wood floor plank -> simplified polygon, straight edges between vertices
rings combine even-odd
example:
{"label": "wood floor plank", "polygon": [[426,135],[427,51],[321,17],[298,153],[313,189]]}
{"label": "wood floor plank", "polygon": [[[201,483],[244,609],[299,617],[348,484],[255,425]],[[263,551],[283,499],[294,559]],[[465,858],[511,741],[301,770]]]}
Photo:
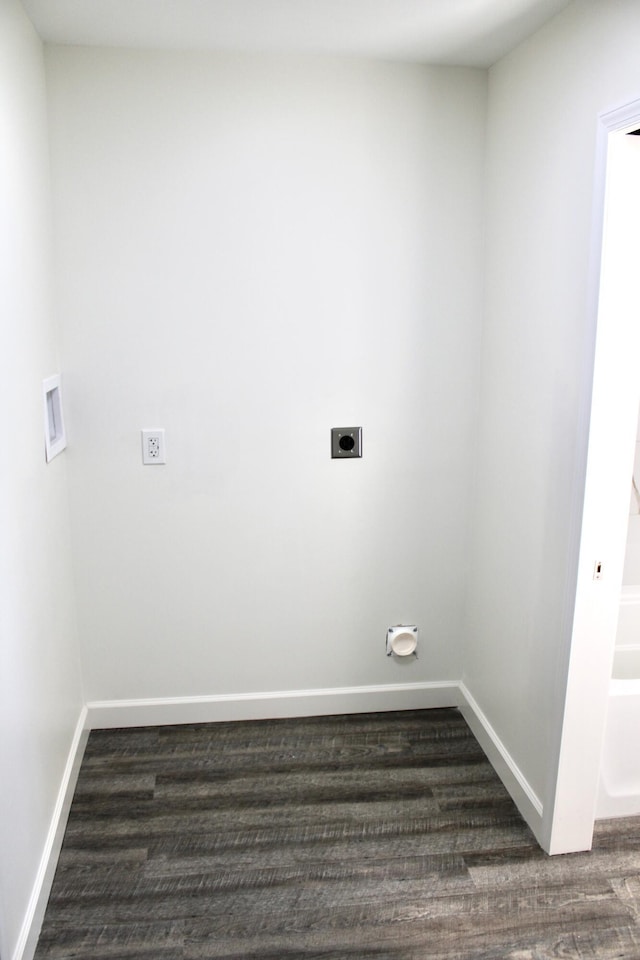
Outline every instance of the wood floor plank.
{"label": "wood floor plank", "polygon": [[640,819],[598,823],[593,853],[553,858],[544,856],[457,710],[444,710],[95,731],[89,737],[35,960],[203,960],[568,960],[640,960]]}

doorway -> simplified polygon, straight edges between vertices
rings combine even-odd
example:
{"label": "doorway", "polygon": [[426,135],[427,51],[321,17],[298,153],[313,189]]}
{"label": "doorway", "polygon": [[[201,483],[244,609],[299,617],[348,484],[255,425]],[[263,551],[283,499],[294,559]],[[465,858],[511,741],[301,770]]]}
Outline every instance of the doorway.
{"label": "doorway", "polygon": [[627,135],[640,127],[640,101],[635,101],[601,116],[596,177],[597,222],[594,231],[594,273],[600,277],[591,294],[591,307],[596,329],[588,439],[588,450],[575,605],[555,795],[548,824],[550,854],[590,849],[593,829],[619,606],[627,531],[628,511],[640,393],[640,326],[637,298],[638,255],[640,248],[640,136]]}

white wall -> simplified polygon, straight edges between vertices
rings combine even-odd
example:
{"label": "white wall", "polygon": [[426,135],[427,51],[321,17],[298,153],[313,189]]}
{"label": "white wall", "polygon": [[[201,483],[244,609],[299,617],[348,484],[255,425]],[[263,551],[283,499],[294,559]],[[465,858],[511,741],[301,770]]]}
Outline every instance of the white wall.
{"label": "white wall", "polygon": [[51,306],[51,231],[45,85],[41,44],[17,0],[2,0],[0,7],[0,380],[3,411],[0,453],[0,783],[0,954],[9,960],[17,947],[29,909],[65,766],[82,705],[70,559],[65,454],[45,464],[41,380],[59,368]]}
{"label": "white wall", "polygon": [[[575,3],[489,72],[487,262],[478,476],[470,604],[464,667],[464,680],[545,808],[545,831],[551,823],[571,632],[586,448],[587,419],[594,334],[593,298],[594,175],[598,113],[634,99],[640,92],[636,39],[640,33],[640,7],[631,0]],[[585,651],[584,692],[590,690],[589,662],[603,659],[593,651]],[[592,705],[580,700],[583,730]]]}
{"label": "white wall", "polygon": [[[552,813],[574,592],[593,328],[588,303],[594,156],[597,112],[640,95],[635,46],[640,13],[634,0],[577,3],[490,72],[486,291],[480,431],[474,442],[478,356],[485,84],[483,73],[345,61],[166,55],[59,49],[48,51],[57,213],[58,305],[64,325],[61,359],[51,312],[49,192],[41,46],[16,0],[0,4],[0,244],[3,400],[7,411],[0,476],[2,655],[0,674],[0,955],[19,952],[41,877],[42,856],[82,703],[66,516],[67,468],[88,699],[105,700],[457,679],[464,681],[528,783]],[[48,467],[44,464],[40,381],[63,365],[71,447]],[[400,666],[382,655],[385,627],[400,620],[419,622],[424,644],[420,661]],[[365,458],[349,465],[328,460],[328,430],[339,423],[363,423]],[[156,424],[167,428],[169,463],[165,468],[141,468],[138,430]],[[468,620],[461,616],[466,579],[471,586]],[[475,518],[472,552],[467,551],[470,516]]]}
{"label": "white wall", "polygon": [[[350,61],[53,48],[47,52],[57,224],[57,270],[69,423],[73,538],[88,701],[193,696],[459,679],[463,600],[466,570],[471,458],[480,327],[481,192],[486,75],[476,71]],[[398,665],[383,654],[386,628],[397,622],[419,623],[421,659]],[[330,427],[362,424],[365,456],[355,463],[330,460]],[[168,465],[142,467],[139,430],[166,427]]]}

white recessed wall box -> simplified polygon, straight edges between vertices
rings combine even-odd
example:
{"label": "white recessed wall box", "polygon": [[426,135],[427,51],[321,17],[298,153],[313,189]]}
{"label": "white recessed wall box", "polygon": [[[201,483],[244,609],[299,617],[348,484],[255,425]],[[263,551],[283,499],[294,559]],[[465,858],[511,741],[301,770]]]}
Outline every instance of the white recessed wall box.
{"label": "white recessed wall box", "polygon": [[63,450],[67,444],[62,402],[61,376],[57,374],[43,380],[44,419],[46,459],[48,463]]}

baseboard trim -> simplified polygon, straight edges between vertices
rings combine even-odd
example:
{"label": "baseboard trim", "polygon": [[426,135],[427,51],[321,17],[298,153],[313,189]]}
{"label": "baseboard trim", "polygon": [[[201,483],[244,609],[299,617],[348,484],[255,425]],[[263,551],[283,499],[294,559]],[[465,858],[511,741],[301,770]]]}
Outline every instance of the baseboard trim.
{"label": "baseboard trim", "polygon": [[35,952],[57,864],[80,767],[89,732],[87,725],[87,708],[83,705],[78,719],[69,751],[50,824],[28,906],[19,936],[11,960],[32,960]]}
{"label": "baseboard trim", "polygon": [[101,701],[91,701],[87,703],[88,725],[90,729],[171,724],[294,717],[446,707],[460,706],[460,694],[458,682],[445,682],[380,685],[287,691],[276,691],[196,697]]}
{"label": "baseboard trim", "polygon": [[543,804],[518,766],[466,685],[462,681],[459,685],[461,712],[476,738],[487,755],[493,767],[505,786],[525,820],[532,830],[538,841],[542,846],[543,828]]}

